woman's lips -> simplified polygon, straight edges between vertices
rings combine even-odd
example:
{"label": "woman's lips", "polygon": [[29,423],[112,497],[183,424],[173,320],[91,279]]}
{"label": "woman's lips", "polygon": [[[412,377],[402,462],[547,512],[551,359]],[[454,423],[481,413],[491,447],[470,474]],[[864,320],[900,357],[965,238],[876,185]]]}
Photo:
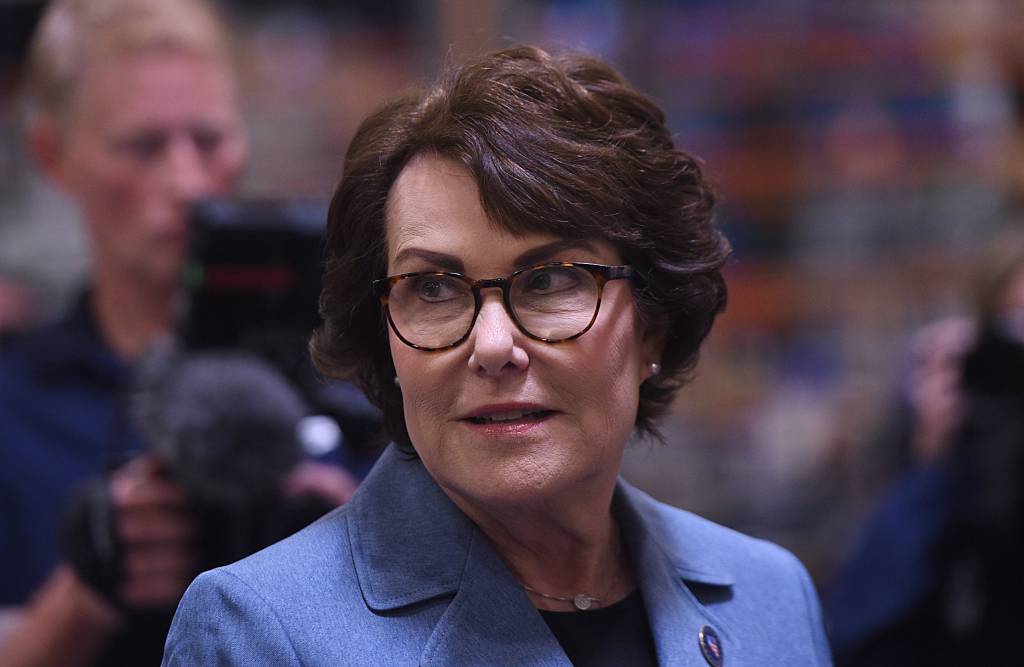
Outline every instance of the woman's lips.
{"label": "woman's lips", "polygon": [[535,419],[552,411],[540,409],[542,410],[513,410],[485,413],[467,418],[470,422],[479,424],[492,423],[501,423]]}
{"label": "woman's lips", "polygon": [[494,436],[523,434],[539,426],[557,413],[553,411],[532,411],[513,419],[466,418],[460,421],[472,430],[480,434]]}
{"label": "woman's lips", "polygon": [[476,432],[493,435],[514,434],[523,433],[539,425],[556,414],[556,411],[533,405],[503,405],[499,406],[487,406],[474,410],[460,421]]}

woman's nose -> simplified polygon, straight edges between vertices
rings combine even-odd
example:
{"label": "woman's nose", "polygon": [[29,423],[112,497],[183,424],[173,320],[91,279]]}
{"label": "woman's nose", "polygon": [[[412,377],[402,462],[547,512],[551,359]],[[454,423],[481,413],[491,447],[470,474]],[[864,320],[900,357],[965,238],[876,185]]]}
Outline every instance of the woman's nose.
{"label": "woman's nose", "polygon": [[485,298],[475,323],[471,339],[472,351],[468,362],[471,370],[495,377],[504,373],[525,370],[529,364],[529,358],[523,346],[524,337],[505,308],[500,296]]}

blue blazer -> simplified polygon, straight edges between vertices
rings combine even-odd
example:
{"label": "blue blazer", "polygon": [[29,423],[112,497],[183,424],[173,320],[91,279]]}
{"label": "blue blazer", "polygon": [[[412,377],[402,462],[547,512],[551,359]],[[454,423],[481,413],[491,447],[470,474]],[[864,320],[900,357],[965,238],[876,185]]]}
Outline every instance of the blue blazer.
{"label": "blue blazer", "polygon": [[[570,666],[568,659],[515,578],[478,528],[448,499],[419,462],[390,446],[352,500],[295,535],[237,563],[202,574],[191,585],[180,604],[167,640],[163,665],[333,665],[503,665]],[[712,627],[720,641],[724,666],[831,665],[815,590],[803,566],[789,552],[660,503],[620,480],[613,503],[644,600],[660,666],[708,666],[701,649],[700,630]]]}

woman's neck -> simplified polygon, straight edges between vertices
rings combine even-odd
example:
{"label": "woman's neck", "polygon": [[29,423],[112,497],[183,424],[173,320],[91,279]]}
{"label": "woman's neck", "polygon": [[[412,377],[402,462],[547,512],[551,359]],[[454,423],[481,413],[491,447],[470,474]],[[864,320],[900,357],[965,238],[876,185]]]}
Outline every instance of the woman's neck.
{"label": "woman's neck", "polygon": [[537,608],[557,611],[568,611],[574,608],[573,602],[551,598],[572,598],[579,593],[595,599],[593,607],[603,607],[620,600],[633,591],[635,584],[617,523],[611,513],[611,490],[589,499],[576,493],[569,503],[550,501],[528,509],[519,506],[496,508],[468,507],[457,498],[452,498],[487,536],[521,584],[533,591],[526,591]]}
{"label": "woman's neck", "polygon": [[137,360],[154,342],[168,333],[172,326],[177,289],[172,286],[154,286],[98,271],[90,304],[101,335],[118,357],[129,362]]}

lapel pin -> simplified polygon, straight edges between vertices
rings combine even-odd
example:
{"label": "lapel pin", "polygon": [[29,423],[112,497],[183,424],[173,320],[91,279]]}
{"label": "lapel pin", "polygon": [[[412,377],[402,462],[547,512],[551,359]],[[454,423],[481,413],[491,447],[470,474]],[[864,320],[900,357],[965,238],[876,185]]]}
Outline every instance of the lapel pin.
{"label": "lapel pin", "polygon": [[708,664],[714,667],[722,667],[724,663],[723,648],[719,635],[712,627],[706,625],[700,628],[698,637],[701,651]]}

